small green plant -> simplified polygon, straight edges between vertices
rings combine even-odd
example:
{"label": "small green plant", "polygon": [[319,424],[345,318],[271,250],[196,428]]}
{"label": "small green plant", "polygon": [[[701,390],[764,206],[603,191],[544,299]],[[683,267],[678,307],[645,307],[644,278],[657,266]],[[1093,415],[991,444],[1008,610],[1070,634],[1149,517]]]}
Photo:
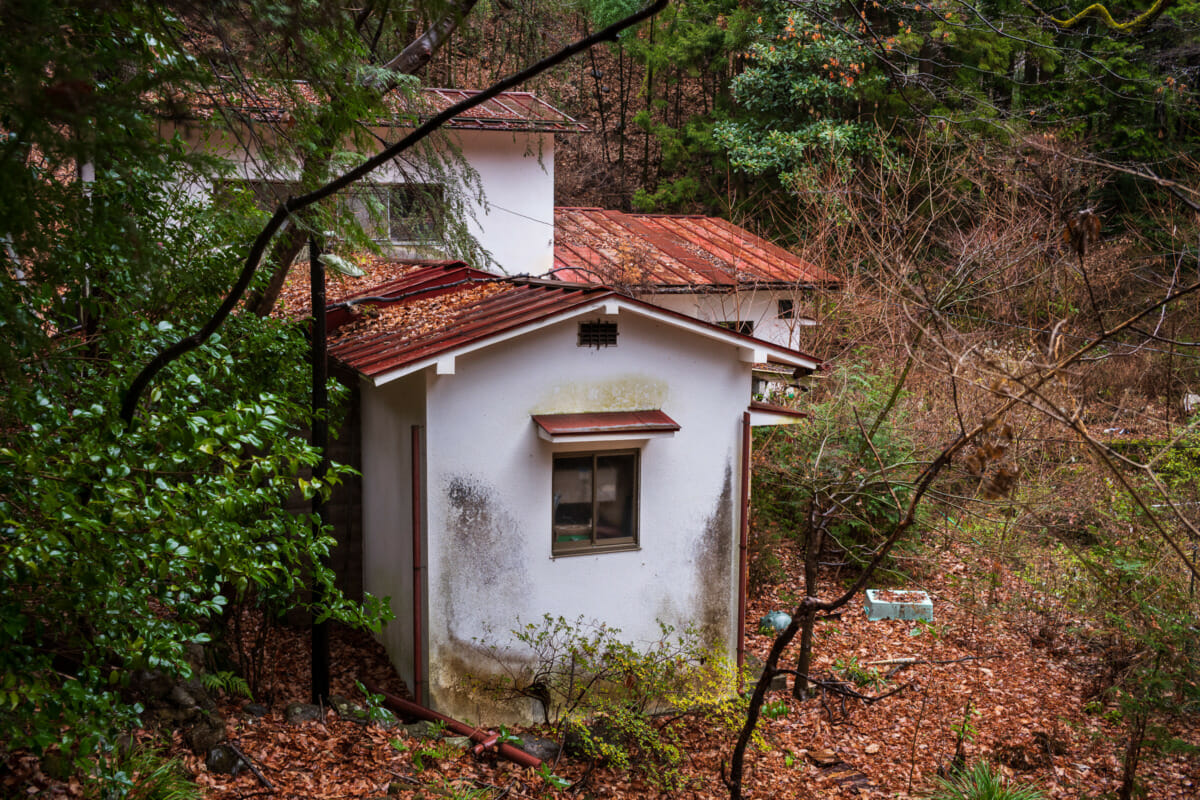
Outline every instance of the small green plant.
{"label": "small green plant", "polygon": [[476,786],[465,780],[452,781],[444,779],[441,784],[435,789],[437,796],[444,797],[450,800],[484,800],[490,796],[491,790],[486,787]]}
{"label": "small green plant", "polygon": [[384,695],[370,693],[362,682],[356,680],[356,686],[365,697],[366,716],[367,720],[374,723],[395,721],[395,715],[389,710],[383,706]]}
{"label": "small green plant", "polygon": [[936,623],[926,620],[915,620],[915,626],[909,632],[909,636],[919,636],[923,634],[927,634],[936,641],[943,639],[947,633],[948,623]]}
{"label": "small green plant", "polygon": [[516,746],[520,746],[522,742],[520,738],[509,731],[506,726],[500,725],[498,731],[498,744],[508,744]]}
{"label": "small green plant", "polygon": [[562,790],[567,788],[571,785],[570,781],[551,772],[549,765],[543,762],[536,771],[545,784],[556,790]]}
{"label": "small green plant", "polygon": [[1045,794],[1035,786],[1015,784],[1007,780],[986,761],[979,761],[972,768],[955,772],[948,778],[937,778],[931,793],[927,795],[929,800],[1044,800]]}
{"label": "small green plant", "polygon": [[248,682],[240,676],[228,670],[214,672],[205,672],[200,675],[202,685],[208,692],[219,691],[228,694],[236,694],[252,699],[252,693]]}
{"label": "small green plant", "polygon": [[963,718],[960,722],[951,725],[951,730],[959,742],[966,741],[972,741],[977,731],[973,721],[979,713],[969,702]]}
{"label": "small green plant", "polygon": [[98,767],[98,779],[88,783],[83,796],[88,800],[200,800],[202,793],[199,787],[190,780],[178,759],[168,758],[158,751],[150,748],[140,747],[124,754],[117,752],[101,758]]}
{"label": "small green plant", "polygon": [[778,719],[787,716],[789,709],[786,703],[781,700],[774,700],[763,705],[761,715],[770,719]]}
{"label": "small green plant", "polygon": [[415,769],[419,772],[445,759],[452,757],[455,753],[454,748],[440,740],[421,747],[412,751],[412,762]]}
{"label": "small green plant", "polygon": [[876,690],[886,685],[886,680],[875,667],[868,668],[860,665],[856,656],[845,658],[840,658],[835,661],[833,668],[833,672],[840,680],[849,681],[860,687]]}

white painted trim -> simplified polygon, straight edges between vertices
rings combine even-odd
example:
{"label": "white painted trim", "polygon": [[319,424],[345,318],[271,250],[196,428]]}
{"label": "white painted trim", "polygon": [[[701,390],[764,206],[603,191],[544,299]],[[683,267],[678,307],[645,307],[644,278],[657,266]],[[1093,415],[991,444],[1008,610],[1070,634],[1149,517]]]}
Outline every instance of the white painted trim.
{"label": "white painted trim", "polygon": [[757,427],[798,424],[806,421],[805,417],[767,411],[759,409],[750,409],[750,423],[752,427]]}
{"label": "white painted trim", "polygon": [[[798,352],[760,340],[754,340],[752,345],[748,344],[746,338],[726,331],[718,326],[685,317],[658,313],[656,307],[623,298],[604,298],[486,338],[465,344],[448,352],[415,362],[371,378],[372,386],[382,386],[406,375],[423,370],[448,358],[455,358],[579,317],[602,313],[610,316],[617,312],[624,311],[661,322],[706,338],[737,347],[741,361],[761,363],[773,360],[788,365],[814,369],[821,363]],[[437,374],[453,374],[453,370],[443,373],[440,366]]]}
{"label": "white painted trim", "polygon": [[600,432],[592,434],[559,435],[551,434],[539,427],[537,436],[546,441],[558,444],[563,443],[632,442],[644,442],[650,439],[666,439],[675,437],[675,431],[634,431],[622,433],[608,432]]}

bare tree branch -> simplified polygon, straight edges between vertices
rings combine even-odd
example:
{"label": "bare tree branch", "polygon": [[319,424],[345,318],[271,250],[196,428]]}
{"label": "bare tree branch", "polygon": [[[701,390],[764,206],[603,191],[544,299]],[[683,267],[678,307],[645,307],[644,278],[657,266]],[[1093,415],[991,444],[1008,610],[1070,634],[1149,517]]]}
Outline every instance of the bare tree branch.
{"label": "bare tree branch", "polygon": [[297,212],[309,207],[361,179],[427,137],[451,119],[522,83],[600,42],[616,40],[621,32],[655,15],[667,5],[668,0],[656,0],[653,4],[595,33],[577,41],[550,56],[435,115],[402,139],[339,177],[304,195],[289,198],[277,208],[251,246],[239,277],[212,317],[196,332],[163,349],[150,360],[134,378],[123,397],[119,417],[131,427],[140,398],[155,376],[171,362],[203,344],[223,323],[245,294],[271,240],[289,218]]}

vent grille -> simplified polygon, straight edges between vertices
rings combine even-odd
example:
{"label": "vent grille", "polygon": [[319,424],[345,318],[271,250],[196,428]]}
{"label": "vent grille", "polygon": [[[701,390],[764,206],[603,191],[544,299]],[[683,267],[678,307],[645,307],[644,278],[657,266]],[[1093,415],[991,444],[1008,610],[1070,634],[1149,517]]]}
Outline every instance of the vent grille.
{"label": "vent grille", "polygon": [[592,321],[594,322],[580,322],[578,328],[578,346],[599,348],[608,347],[615,347],[617,343],[618,331],[616,322]]}

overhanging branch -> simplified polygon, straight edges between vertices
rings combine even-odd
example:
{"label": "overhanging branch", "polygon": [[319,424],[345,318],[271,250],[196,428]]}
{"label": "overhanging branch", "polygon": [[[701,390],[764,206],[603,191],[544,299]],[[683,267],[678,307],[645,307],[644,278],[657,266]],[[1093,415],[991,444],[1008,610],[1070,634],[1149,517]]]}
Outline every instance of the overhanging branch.
{"label": "overhanging branch", "polygon": [[423,140],[451,119],[524,82],[601,42],[616,40],[621,32],[655,15],[667,5],[668,0],[656,0],[650,6],[570,45],[550,56],[435,115],[398,142],[318,189],[301,196],[288,199],[277,208],[253,243],[237,280],[212,317],[196,332],[159,351],[134,378],[123,397],[120,414],[127,427],[131,426],[140,398],[158,373],[173,361],[201,345],[216,332],[244,296],[271,240],[291,215],[317,203],[361,179]]}

